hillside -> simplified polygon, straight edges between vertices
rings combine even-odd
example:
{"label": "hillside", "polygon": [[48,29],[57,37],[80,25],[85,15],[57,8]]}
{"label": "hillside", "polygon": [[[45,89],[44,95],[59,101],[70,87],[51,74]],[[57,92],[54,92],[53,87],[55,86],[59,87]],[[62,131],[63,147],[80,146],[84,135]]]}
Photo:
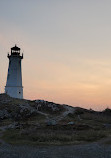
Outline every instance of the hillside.
{"label": "hillside", "polygon": [[38,121],[37,119],[35,120],[39,122],[40,118],[41,119],[45,120],[42,122],[45,123],[50,120],[54,120],[53,119],[58,122],[59,121],[70,113],[72,113],[74,112],[74,108],[70,106],[66,105],[62,105],[51,102],[46,101],[42,100],[36,100],[32,101],[23,99],[18,99],[12,98],[5,94],[0,94],[0,118],[1,120],[10,119],[13,121],[27,121],[31,119],[32,120],[38,117]]}
{"label": "hillside", "polygon": [[75,144],[82,143],[90,141],[96,141],[102,138],[109,137],[110,137],[111,129],[111,110],[107,109],[102,112],[98,112],[77,107],[73,107],[66,105],[62,105],[42,100],[33,100],[33,101],[22,99],[16,99],[12,98],[5,94],[0,94],[0,126],[1,134],[0,132],[1,139],[1,143],[4,141],[13,144],[65,144]]}

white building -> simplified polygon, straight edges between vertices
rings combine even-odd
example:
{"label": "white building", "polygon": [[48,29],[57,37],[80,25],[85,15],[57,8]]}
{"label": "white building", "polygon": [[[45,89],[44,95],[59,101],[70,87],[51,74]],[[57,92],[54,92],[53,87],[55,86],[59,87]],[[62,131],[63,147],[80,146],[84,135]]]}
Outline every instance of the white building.
{"label": "white building", "polygon": [[18,48],[15,44],[15,47],[11,48],[11,56],[9,53],[7,57],[9,58],[9,66],[8,71],[7,80],[5,88],[5,93],[6,93],[10,96],[14,98],[18,98],[22,99],[23,97],[23,93],[22,78],[21,63],[21,62],[23,58],[23,53],[21,56],[20,52],[20,48]]}

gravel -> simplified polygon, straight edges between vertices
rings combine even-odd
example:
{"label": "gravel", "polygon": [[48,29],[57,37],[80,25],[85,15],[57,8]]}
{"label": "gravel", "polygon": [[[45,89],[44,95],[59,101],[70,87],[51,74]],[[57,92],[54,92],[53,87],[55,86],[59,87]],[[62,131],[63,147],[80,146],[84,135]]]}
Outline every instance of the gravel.
{"label": "gravel", "polygon": [[102,145],[95,143],[90,143],[92,144],[82,145],[76,145],[58,146],[37,147],[23,146],[16,146],[5,144],[0,145],[0,158],[111,158],[111,145]]}

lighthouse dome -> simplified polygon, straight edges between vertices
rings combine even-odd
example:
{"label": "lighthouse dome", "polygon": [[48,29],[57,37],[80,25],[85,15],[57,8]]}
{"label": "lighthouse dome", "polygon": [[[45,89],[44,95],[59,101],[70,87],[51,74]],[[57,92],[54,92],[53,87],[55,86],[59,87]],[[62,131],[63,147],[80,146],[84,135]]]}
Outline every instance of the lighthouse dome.
{"label": "lighthouse dome", "polygon": [[20,48],[15,45],[15,46],[11,48],[11,50],[20,51]]}

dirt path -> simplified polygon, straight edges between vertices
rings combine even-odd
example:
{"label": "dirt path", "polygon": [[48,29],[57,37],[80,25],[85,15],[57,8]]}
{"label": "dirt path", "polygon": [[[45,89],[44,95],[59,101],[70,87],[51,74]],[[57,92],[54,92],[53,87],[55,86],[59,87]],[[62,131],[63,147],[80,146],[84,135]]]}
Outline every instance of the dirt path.
{"label": "dirt path", "polygon": [[3,145],[3,143],[0,147],[0,157],[3,158],[111,158],[111,146],[108,146],[100,145],[96,143],[91,143],[93,144],[81,145],[76,145],[62,146],[58,146],[42,147],[38,147],[20,146],[15,146],[9,145],[11,146]]}
{"label": "dirt path", "polygon": [[63,106],[65,107],[65,111],[59,116],[54,117],[53,120],[56,120],[54,121],[58,122],[67,116],[69,113],[73,113],[74,112],[74,108],[73,108],[69,106]]}

